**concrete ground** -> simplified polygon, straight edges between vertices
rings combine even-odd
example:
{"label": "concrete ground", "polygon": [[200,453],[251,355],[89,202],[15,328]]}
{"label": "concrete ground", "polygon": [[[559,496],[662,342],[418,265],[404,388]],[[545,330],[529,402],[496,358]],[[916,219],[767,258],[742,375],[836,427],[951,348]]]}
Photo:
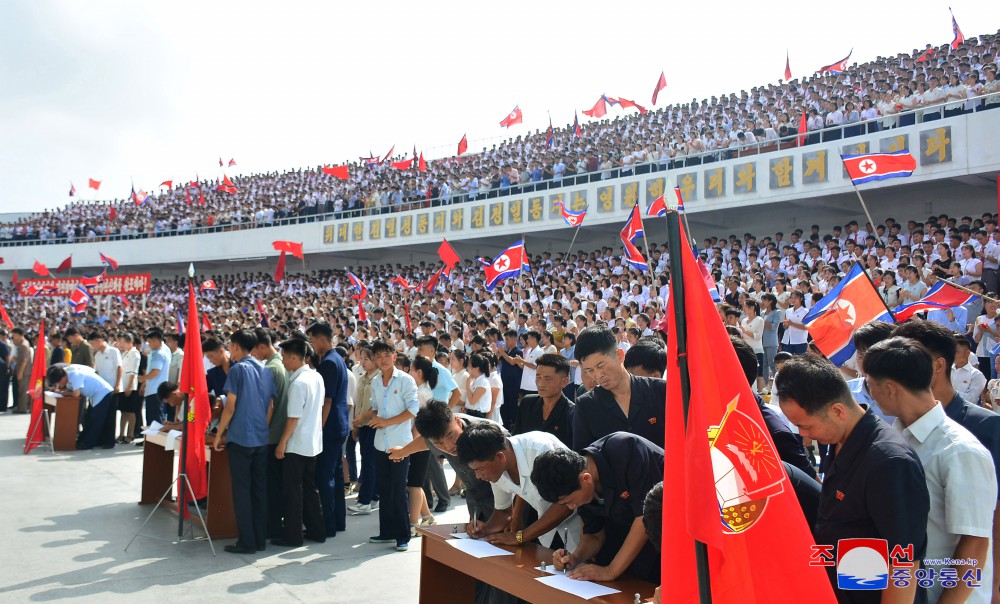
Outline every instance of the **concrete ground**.
{"label": "concrete ground", "polygon": [[[28,415],[0,415],[0,595],[0,602],[48,602],[68,600],[103,603],[136,597],[144,601],[201,602],[239,597],[242,602],[288,601],[338,603],[402,603],[418,601],[420,539],[412,539],[409,552],[399,553],[389,546],[367,544],[368,537],[377,534],[377,515],[348,517],[348,530],[323,544],[309,543],[298,549],[272,547],[254,556],[227,554],[221,548],[233,540],[215,542],[217,554],[214,558],[206,541],[176,543],[177,516],[160,509],[126,553],[125,548],[153,507],[138,505],[141,476],[142,448],[118,445],[115,449],[59,453],[40,448],[23,455]],[[453,497],[451,510],[437,516],[439,523],[461,523],[468,520],[463,498]]]}

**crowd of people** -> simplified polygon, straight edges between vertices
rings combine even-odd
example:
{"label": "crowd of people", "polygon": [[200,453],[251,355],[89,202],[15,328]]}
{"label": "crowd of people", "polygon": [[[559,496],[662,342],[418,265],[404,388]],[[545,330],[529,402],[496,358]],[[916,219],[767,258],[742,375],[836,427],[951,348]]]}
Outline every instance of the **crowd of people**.
{"label": "crowd of people", "polygon": [[1000,107],[1000,84],[997,80],[1000,35],[984,35],[967,40],[953,50],[947,45],[856,64],[839,73],[825,73],[646,111],[582,124],[579,137],[571,125],[548,131],[519,136],[476,153],[428,162],[426,171],[418,172],[416,160],[410,169],[396,169],[390,164],[399,157],[350,162],[347,181],[326,175],[320,167],[228,177],[233,186],[220,191],[218,179],[180,183],[138,205],[128,198],[109,201],[78,201],[0,226],[0,245],[7,241],[91,240],[108,236],[127,238],[184,234],[197,229],[231,229],[269,226],[284,219],[313,220],[318,216],[400,211],[425,204],[447,204],[514,192],[548,188],[725,159],[741,152],[757,152],[780,144],[797,145],[801,117],[807,114],[807,144],[832,139]]}
{"label": "crowd of people", "polygon": [[[615,249],[531,257],[531,271],[487,291],[479,262],[464,261],[430,291],[407,291],[396,277],[425,284],[438,265],[349,267],[368,287],[363,321],[345,271],[318,271],[275,282],[265,274],[211,275],[217,289],[199,293],[199,304],[211,326],[203,332],[204,363],[216,417],[211,429],[230,453],[239,539],[228,550],[242,553],[329,539],[349,528],[348,516],[378,513],[380,530],[370,541],[405,551],[417,527],[429,524],[462,493],[470,515],[469,534],[511,546],[537,540],[556,551],[553,564],[578,578],[609,581],[625,573],[658,583],[658,541],[630,528],[643,514],[642,499],[662,479],[669,259],[666,246],[651,244],[650,272],[631,270]],[[990,551],[996,495],[995,463],[1000,452],[1000,380],[994,379],[999,336],[997,292],[1000,287],[1000,231],[994,214],[860,225],[853,220],[822,233],[819,225],[787,234],[705,237],[697,248],[715,282],[719,314],[819,544],[847,537],[877,537],[912,549],[911,558],[978,560],[936,569],[946,577],[958,572],[958,587],[977,582],[996,588]],[[156,280],[144,306],[98,305],[75,317],[56,303],[5,295],[14,329],[0,337],[0,354],[6,357],[0,392],[11,394],[16,412],[27,412],[32,355],[46,354],[49,384],[90,399],[77,448],[110,447],[136,442],[140,425],[172,424],[186,340],[179,328],[187,287],[179,280]],[[802,318],[859,262],[889,307],[918,300],[940,279],[984,295],[961,306],[928,312],[900,325],[873,323],[856,328],[856,357],[836,368],[812,346]],[[49,331],[45,350],[30,349],[42,316]],[[864,499],[848,513],[832,502],[843,495]],[[882,503],[899,499],[889,507],[909,510],[886,521]],[[442,459],[456,471],[456,484],[446,483]],[[612,494],[626,491],[634,495],[626,503]]]}

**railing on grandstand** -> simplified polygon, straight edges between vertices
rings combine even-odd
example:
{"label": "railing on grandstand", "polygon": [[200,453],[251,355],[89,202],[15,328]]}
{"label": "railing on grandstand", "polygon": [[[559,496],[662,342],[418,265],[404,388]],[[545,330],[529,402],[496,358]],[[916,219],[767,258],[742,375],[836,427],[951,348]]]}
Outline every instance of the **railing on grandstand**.
{"label": "railing on grandstand", "polygon": [[[867,120],[769,140],[758,140],[753,143],[670,158],[657,158],[646,162],[565,176],[560,181],[550,180],[514,184],[504,188],[499,187],[482,189],[474,196],[466,192],[453,192],[447,197],[425,198],[405,197],[401,204],[388,206],[345,208],[339,212],[318,207],[308,208],[304,214],[260,222],[254,220],[185,229],[172,228],[159,231],[127,234],[98,235],[94,237],[56,238],[40,239],[37,235],[0,241],[0,247],[13,247],[101,241],[116,241],[224,232],[336,220],[388,214],[541,191],[549,191],[622,177],[672,170],[799,147],[799,138],[804,139],[803,146],[845,139],[950,117],[992,109],[1000,109],[1000,93],[992,93],[930,107],[924,107]],[[974,110],[966,110],[965,106],[971,102],[978,103]],[[984,103],[991,96],[992,104]]]}

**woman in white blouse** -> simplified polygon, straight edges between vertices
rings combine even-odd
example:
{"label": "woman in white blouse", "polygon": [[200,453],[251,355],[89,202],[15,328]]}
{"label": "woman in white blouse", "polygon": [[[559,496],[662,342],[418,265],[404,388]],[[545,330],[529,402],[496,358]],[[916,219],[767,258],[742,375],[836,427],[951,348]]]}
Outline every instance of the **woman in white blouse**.
{"label": "woman in white blouse", "polygon": [[491,388],[488,378],[490,371],[489,362],[485,356],[478,354],[473,354],[468,361],[468,367],[469,377],[466,384],[466,388],[468,401],[466,405],[466,414],[482,418],[489,418],[493,411]]}
{"label": "woman in white blouse", "polygon": [[747,299],[743,305],[744,315],[740,321],[740,330],[743,335],[743,339],[750,345],[757,357],[758,363],[758,374],[756,382],[758,392],[764,387],[763,372],[765,359],[762,339],[764,328],[764,319],[759,316],[759,305],[754,299]]}
{"label": "woman in white blouse", "polygon": [[900,288],[896,283],[896,276],[895,272],[891,270],[883,272],[881,284],[878,288],[879,293],[889,308],[894,310],[900,303],[899,296]]}
{"label": "woman in white blouse", "polygon": [[135,429],[136,415],[142,407],[142,398],[138,390],[138,384],[137,380],[141,356],[138,350],[134,347],[131,334],[123,333],[117,340],[117,347],[121,353],[122,361],[122,386],[123,390],[121,406],[120,435],[116,442],[127,444],[132,442]]}

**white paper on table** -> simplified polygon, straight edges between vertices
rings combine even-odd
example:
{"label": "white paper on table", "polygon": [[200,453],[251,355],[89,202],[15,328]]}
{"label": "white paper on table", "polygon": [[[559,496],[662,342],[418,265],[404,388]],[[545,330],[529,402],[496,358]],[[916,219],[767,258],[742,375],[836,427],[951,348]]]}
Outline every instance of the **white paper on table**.
{"label": "white paper on table", "polygon": [[45,396],[53,398],[63,398],[63,395],[59,393],[45,390],[44,393]]}
{"label": "white paper on table", "polygon": [[465,532],[456,532],[449,535],[451,538],[458,539],[473,539]]}
{"label": "white paper on table", "polygon": [[163,426],[159,422],[154,420],[146,429],[142,431],[142,434],[146,435],[159,433]]}
{"label": "white paper on table", "polygon": [[555,566],[551,564],[546,564],[544,568],[540,566],[534,568],[534,570],[550,574],[565,574],[561,571],[556,570]]}
{"label": "white paper on table", "polygon": [[471,539],[455,539],[446,541],[450,545],[463,552],[477,558],[481,558],[505,555],[513,555],[513,552],[498,547],[484,541]]}
{"label": "white paper on table", "polygon": [[177,441],[183,434],[183,432],[178,430],[168,430],[166,442],[164,446],[165,450],[175,450],[176,448]]}
{"label": "white paper on table", "polygon": [[584,599],[590,599],[596,597],[608,595],[621,592],[619,590],[596,583],[588,581],[578,580],[572,579],[568,576],[560,573],[544,577],[536,578],[536,580],[548,586],[577,596]]}

